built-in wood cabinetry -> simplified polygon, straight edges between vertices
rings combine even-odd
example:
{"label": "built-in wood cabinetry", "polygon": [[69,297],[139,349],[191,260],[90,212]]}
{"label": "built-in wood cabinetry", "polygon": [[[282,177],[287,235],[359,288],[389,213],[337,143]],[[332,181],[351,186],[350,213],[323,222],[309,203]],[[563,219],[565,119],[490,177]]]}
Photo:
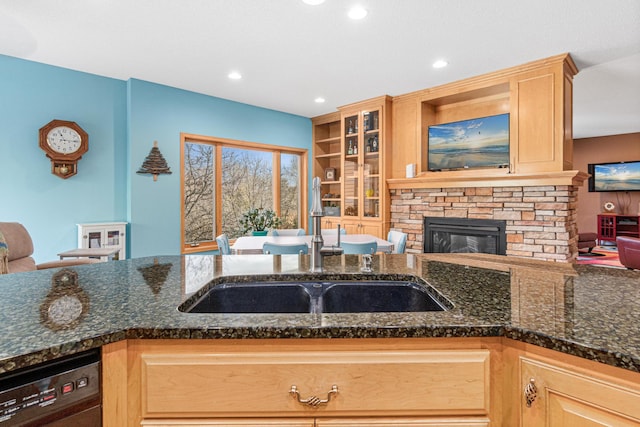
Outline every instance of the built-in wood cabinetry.
{"label": "built-in wood cabinetry", "polygon": [[[507,185],[511,182],[522,186],[522,180],[531,179],[531,185],[551,183],[557,177],[562,184],[571,183],[571,178],[564,172],[572,169],[572,81],[577,69],[570,56],[564,54],[469,79],[394,97],[393,106],[392,142],[389,154],[394,160],[390,173],[392,181],[405,179],[405,165],[412,163],[417,165],[418,178],[411,181],[425,181],[432,187]],[[480,169],[427,171],[428,126],[496,115],[509,113],[509,167]]]}
{"label": "built-in wood cabinetry", "polygon": [[388,230],[389,193],[386,187],[386,179],[390,160],[387,154],[391,124],[391,97],[384,96],[338,108],[339,112],[313,118],[313,151],[314,162],[313,175],[321,178],[321,196],[325,217],[322,223],[323,228],[333,228],[339,223],[351,234],[370,234],[384,239]]}
{"label": "built-in wood cabinetry", "polygon": [[313,140],[313,176],[321,178],[321,195],[324,217],[322,223],[322,228],[333,228],[339,221],[342,206],[341,187],[343,146],[342,139],[340,116],[339,112],[329,114],[317,117],[312,120],[313,126],[312,136]]}
{"label": "built-in wood cabinetry", "polygon": [[218,340],[133,340],[116,342],[103,347],[103,418],[105,427],[141,426],[313,426],[317,427],[394,426],[561,426],[640,426],[640,374],[578,357],[505,338],[456,338],[389,339]]}
{"label": "built-in wood cabinetry", "polygon": [[[480,340],[439,340],[416,342],[403,342],[399,340],[339,340],[298,340],[294,343],[270,340],[247,342],[230,341],[140,340],[129,341],[126,350],[106,348],[104,361],[105,394],[123,393],[128,398],[119,402],[126,405],[127,411],[118,414],[113,400],[104,407],[106,426],[231,425],[255,426],[259,425],[314,426],[448,426],[489,426],[492,414],[500,407],[492,404],[496,394],[491,389],[492,370],[500,368],[492,364],[494,339]],[[117,360],[125,364],[114,369],[127,372],[126,380],[113,371]],[[119,378],[113,385],[109,375]]]}
{"label": "built-in wood cabinetry", "polygon": [[504,425],[531,427],[612,426],[640,426],[640,374],[573,356],[506,339],[507,344],[503,352],[503,361],[505,368]]}
{"label": "built-in wood cabinetry", "polygon": [[521,374],[520,385],[524,395],[521,404],[521,427],[574,426],[614,426],[623,427],[640,426],[640,391],[598,376],[591,376],[556,363],[548,363],[522,355],[519,361]]}

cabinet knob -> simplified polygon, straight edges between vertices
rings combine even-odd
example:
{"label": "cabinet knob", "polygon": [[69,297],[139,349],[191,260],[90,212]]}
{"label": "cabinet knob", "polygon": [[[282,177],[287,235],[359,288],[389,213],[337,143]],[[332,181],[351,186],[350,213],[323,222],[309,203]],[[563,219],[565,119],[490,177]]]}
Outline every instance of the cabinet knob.
{"label": "cabinet knob", "polygon": [[338,394],[338,389],[337,385],[333,385],[331,389],[327,394],[327,398],[325,399],[318,398],[317,396],[311,396],[306,399],[302,399],[296,385],[292,385],[289,392],[292,396],[292,397],[296,398],[299,403],[312,407],[316,407],[320,405],[326,405],[330,400],[333,394]]}
{"label": "cabinet knob", "polygon": [[535,381],[532,377],[529,382],[524,388],[524,395],[527,407],[531,407],[531,406],[536,399],[537,397],[537,388],[535,384]]}

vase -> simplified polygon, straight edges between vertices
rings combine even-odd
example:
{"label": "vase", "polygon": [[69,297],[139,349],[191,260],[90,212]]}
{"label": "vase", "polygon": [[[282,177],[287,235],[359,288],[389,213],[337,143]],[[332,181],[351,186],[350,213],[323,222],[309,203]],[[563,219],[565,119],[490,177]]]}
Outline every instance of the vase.
{"label": "vase", "polygon": [[255,236],[266,236],[268,232],[267,230],[262,230],[260,231],[252,231],[252,235]]}

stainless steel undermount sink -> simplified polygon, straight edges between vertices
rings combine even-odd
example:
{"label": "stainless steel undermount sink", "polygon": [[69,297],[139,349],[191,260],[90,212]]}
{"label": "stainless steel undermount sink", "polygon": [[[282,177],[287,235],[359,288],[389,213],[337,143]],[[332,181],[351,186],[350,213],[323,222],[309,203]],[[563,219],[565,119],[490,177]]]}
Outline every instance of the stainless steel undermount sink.
{"label": "stainless steel undermount sink", "polygon": [[263,282],[237,283],[225,283],[213,286],[201,296],[189,299],[178,307],[179,311],[187,313],[347,313],[443,311],[451,308],[450,303],[428,284],[423,285],[410,281],[376,280],[355,281]]}

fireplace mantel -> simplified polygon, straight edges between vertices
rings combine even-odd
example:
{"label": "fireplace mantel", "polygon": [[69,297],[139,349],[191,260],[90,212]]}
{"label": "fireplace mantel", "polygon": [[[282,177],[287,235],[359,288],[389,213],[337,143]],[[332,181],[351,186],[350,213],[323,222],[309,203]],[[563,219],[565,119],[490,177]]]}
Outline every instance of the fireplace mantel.
{"label": "fireplace mantel", "polygon": [[465,187],[510,187],[514,186],[529,187],[552,185],[570,185],[581,186],[589,175],[585,172],[574,170],[558,172],[543,172],[532,174],[511,174],[505,169],[504,174],[496,175],[496,170],[458,171],[448,171],[424,173],[414,178],[388,179],[387,184],[390,189],[446,188]]}

